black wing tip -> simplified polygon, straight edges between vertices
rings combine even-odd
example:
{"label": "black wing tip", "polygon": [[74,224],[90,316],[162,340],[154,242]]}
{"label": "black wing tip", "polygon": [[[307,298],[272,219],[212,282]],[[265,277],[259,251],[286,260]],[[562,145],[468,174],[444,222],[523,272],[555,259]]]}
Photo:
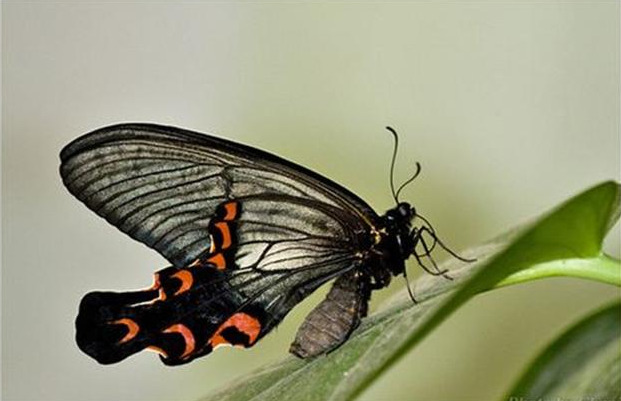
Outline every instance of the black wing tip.
{"label": "black wing tip", "polygon": [[110,293],[96,292],[92,292],[84,296],[80,304],[79,313],[75,322],[76,332],[75,339],[78,346],[82,351],[94,359],[99,363],[105,365],[119,362],[134,352],[124,352],[117,344],[124,334],[123,329],[115,325],[106,324],[101,311],[106,310],[107,298],[110,298]]}
{"label": "black wing tip", "polygon": [[[117,363],[132,355],[141,351],[146,348],[149,337],[148,325],[142,325],[148,309],[137,305],[142,302],[152,300],[157,292],[147,290],[132,292],[114,292],[94,291],[87,294],[81,299],[78,316],[75,321],[75,339],[79,349],[100,363],[105,365]],[[120,324],[120,320],[128,320],[132,322],[136,330],[131,337],[127,338],[129,331],[127,324]]]}

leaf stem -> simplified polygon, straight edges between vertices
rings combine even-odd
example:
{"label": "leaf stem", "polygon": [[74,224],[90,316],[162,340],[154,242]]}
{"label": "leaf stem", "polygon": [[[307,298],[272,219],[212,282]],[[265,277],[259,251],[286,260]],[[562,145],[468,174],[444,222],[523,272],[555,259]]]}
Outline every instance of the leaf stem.
{"label": "leaf stem", "polygon": [[498,283],[495,288],[507,286],[549,277],[572,277],[588,279],[621,287],[621,260],[602,253],[599,257],[593,258],[580,258],[559,260],[538,264],[524,270],[519,271],[507,277]]}

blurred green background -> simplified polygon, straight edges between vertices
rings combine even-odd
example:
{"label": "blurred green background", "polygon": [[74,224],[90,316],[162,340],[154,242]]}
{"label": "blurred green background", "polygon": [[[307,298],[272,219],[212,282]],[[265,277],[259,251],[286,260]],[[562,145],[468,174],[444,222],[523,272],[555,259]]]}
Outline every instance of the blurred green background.
{"label": "blurred green background", "polygon": [[[295,310],[276,331],[250,350],[225,349],[177,369],[163,366],[154,354],[143,353],[115,366],[101,366],[80,352],[74,342],[73,322],[81,295],[92,289],[138,289],[151,284],[152,272],[167,265],[159,255],[125,236],[74,200],[62,186],[58,173],[58,154],[63,145],[86,131],[120,121],[152,121],[208,132],[268,150],[320,172],[356,192],[381,212],[392,206],[388,183],[388,170],[392,141],[383,126],[390,124],[401,133],[402,146],[396,174],[403,180],[412,170],[414,161],[421,161],[424,174],[402,194],[433,222],[443,239],[456,249],[472,246],[542,212],[594,183],[620,177],[619,98],[619,2],[507,1],[450,2],[331,3],[243,2],[134,3],[104,2],[2,2],[2,395],[4,400],[193,400],[263,364],[283,358],[300,320],[321,297],[318,293]],[[620,294],[617,288],[573,279],[552,279],[483,294],[459,311],[364,394],[362,400],[490,400],[502,394],[541,347],[583,314]],[[396,279],[390,288],[374,295],[373,306],[405,284]],[[619,257],[619,226],[606,244],[608,252]],[[420,270],[411,262],[412,276]]]}

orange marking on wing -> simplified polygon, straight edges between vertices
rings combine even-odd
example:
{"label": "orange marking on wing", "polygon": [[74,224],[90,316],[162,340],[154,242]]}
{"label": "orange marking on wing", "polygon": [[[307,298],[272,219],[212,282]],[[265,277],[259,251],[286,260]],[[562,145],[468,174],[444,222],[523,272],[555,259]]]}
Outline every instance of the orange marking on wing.
{"label": "orange marking on wing", "polygon": [[152,286],[144,290],[145,291],[158,291],[158,298],[155,298],[147,303],[151,304],[157,301],[162,301],[166,299],[166,296],[161,286],[160,278],[160,274],[158,273],[154,273],[154,282]]}
{"label": "orange marking on wing", "polygon": [[225,270],[226,268],[226,261],[222,253],[218,253],[208,259],[207,262],[214,264],[218,270]]}
{"label": "orange marking on wing", "polygon": [[245,313],[240,312],[233,315],[222,324],[221,324],[209,341],[214,348],[219,345],[226,345],[230,343],[221,335],[223,330],[229,327],[234,327],[241,332],[249,336],[249,344],[251,345],[256,341],[261,329],[261,324],[259,320]]}
{"label": "orange marking on wing", "polygon": [[224,217],[223,216],[223,220],[227,221],[231,221],[235,219],[237,215],[238,211],[238,206],[237,202],[230,202],[223,205],[225,209],[226,213]]}
{"label": "orange marking on wing", "polygon": [[174,295],[177,295],[182,293],[190,289],[193,283],[193,277],[191,272],[187,270],[181,270],[170,277],[173,277],[178,278],[182,283],[180,287],[175,293]]}
{"label": "orange marking on wing", "polygon": [[148,346],[147,349],[148,350],[155,352],[165,357],[166,358],[168,358],[168,354],[162,349],[156,346],[150,345],[152,346]]}
{"label": "orange marking on wing", "polygon": [[194,351],[195,347],[195,340],[193,334],[189,328],[182,324],[174,324],[162,332],[165,333],[179,333],[182,335],[185,342],[185,348],[184,352],[180,358],[185,358]]}
{"label": "orange marking on wing", "polygon": [[219,334],[215,334],[210,338],[209,343],[211,345],[213,349],[221,345],[231,345]]}
{"label": "orange marking on wing", "polygon": [[232,244],[232,240],[231,235],[228,224],[225,222],[217,222],[219,223],[215,223],[215,225],[220,231],[222,235],[222,243],[220,248],[223,249],[227,249]]}
{"label": "orange marking on wing", "polygon": [[128,330],[126,334],[122,339],[118,341],[118,345],[129,341],[135,337],[138,333],[140,328],[138,324],[133,320],[129,318],[123,318],[110,322],[110,324],[122,324],[126,326]]}
{"label": "orange marking on wing", "polygon": [[154,276],[154,281],[153,285],[149,288],[146,290],[149,291],[159,289],[160,285],[160,280],[159,273],[155,273]]}

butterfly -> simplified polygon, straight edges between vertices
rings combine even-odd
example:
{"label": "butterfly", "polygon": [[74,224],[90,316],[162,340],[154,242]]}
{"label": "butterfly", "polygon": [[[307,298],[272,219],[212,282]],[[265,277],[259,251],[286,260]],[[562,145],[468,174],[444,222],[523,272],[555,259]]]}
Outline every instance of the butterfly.
{"label": "butterfly", "polygon": [[[355,194],[321,175],[269,153],[223,139],[178,128],[152,124],[128,123],[101,128],[74,140],[61,151],[60,175],[67,189],[89,208],[126,234],[160,253],[172,265],[155,273],[154,284],[148,289],[126,292],[95,291],[83,296],[76,321],[76,341],[81,350],[103,364],[116,363],[144,349],[156,350],[166,365],[185,364],[223,345],[250,347],[277,326],[293,307],[326,282],[336,279],[326,298],[309,315],[299,329],[290,351],[303,359],[330,352],[344,343],[366,314],[372,290],[386,287],[394,276],[405,275],[405,260],[412,256],[431,274],[449,276],[437,267],[430,255],[437,243],[447,250],[426,220],[408,203],[397,200],[400,190],[417,176],[421,168],[395,192],[393,178],[398,139],[396,132],[387,126],[396,139],[391,168],[391,187],[396,206],[381,216]],[[412,224],[422,218],[422,224]]]}

